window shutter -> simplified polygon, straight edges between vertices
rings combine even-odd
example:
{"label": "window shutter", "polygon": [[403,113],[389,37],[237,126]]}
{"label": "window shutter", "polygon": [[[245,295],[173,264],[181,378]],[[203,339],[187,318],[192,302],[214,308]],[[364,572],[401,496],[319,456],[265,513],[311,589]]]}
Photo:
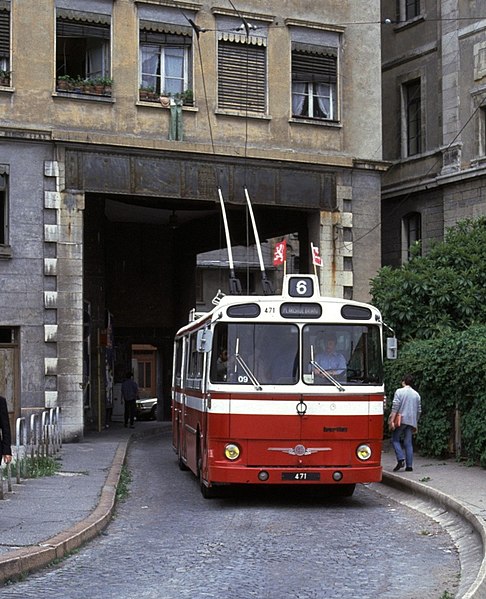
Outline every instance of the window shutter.
{"label": "window shutter", "polygon": [[266,113],[266,50],[264,46],[219,40],[218,46],[218,107],[222,109],[243,110]]}
{"label": "window shutter", "polygon": [[110,39],[110,29],[111,17],[108,15],[104,15],[77,11],[71,10],[57,9],[57,23],[56,25],[58,37],[75,38],[95,38]]}
{"label": "window shutter", "polygon": [[147,32],[153,32],[172,35],[183,36],[187,36],[192,37],[193,30],[191,26],[186,26],[175,24],[161,22],[157,22],[144,20],[140,20],[140,29]]}
{"label": "window shutter", "polygon": [[10,14],[9,10],[0,9],[0,58],[10,58]]}
{"label": "window shutter", "polygon": [[292,81],[326,83],[337,83],[337,56],[326,54],[311,54],[300,51],[294,51],[292,54]]}

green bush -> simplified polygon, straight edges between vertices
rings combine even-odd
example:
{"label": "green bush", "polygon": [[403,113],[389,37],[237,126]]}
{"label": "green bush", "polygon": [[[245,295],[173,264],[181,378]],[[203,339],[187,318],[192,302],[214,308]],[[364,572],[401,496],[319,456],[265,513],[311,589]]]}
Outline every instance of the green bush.
{"label": "green bush", "polygon": [[484,357],[486,353],[486,326],[474,326],[464,331],[451,333],[434,339],[410,341],[401,348],[398,359],[385,363],[385,386],[390,406],[395,389],[399,387],[402,376],[409,371],[414,377],[416,387],[422,398],[422,413],[417,436],[417,447],[425,454],[437,457],[443,457],[450,455],[453,448],[455,414],[456,408],[461,415],[462,455],[472,462],[486,466],[486,370],[484,366]]}

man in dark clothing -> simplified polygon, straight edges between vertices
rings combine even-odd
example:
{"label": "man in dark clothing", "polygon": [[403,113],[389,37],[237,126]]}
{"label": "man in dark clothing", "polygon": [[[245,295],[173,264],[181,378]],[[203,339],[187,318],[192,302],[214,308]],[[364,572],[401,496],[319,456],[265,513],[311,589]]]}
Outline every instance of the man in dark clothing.
{"label": "man in dark clothing", "polygon": [[8,410],[6,400],[4,397],[0,396],[0,429],[1,433],[0,440],[0,463],[3,457],[3,460],[6,464],[10,463],[12,459],[11,442],[11,434]]}
{"label": "man in dark clothing", "polygon": [[137,383],[133,379],[133,372],[127,372],[125,381],[122,383],[121,392],[122,401],[124,402],[124,424],[126,428],[130,420],[130,427],[134,429],[134,423],[136,408],[136,400],[139,398],[138,387]]}

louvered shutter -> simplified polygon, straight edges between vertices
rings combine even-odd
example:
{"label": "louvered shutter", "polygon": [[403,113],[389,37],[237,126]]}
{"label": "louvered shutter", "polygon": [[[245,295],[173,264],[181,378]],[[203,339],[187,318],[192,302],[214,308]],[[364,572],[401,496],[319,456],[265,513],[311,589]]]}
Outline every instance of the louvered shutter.
{"label": "louvered shutter", "polygon": [[10,55],[10,11],[6,8],[0,5],[0,57],[9,59]]}
{"label": "louvered shutter", "polygon": [[57,36],[60,38],[95,38],[110,39],[110,32],[111,16],[71,10],[57,9]]}
{"label": "louvered shutter", "polygon": [[292,80],[300,82],[333,83],[337,83],[337,56],[328,54],[320,54],[316,53],[312,54],[298,50],[294,50],[292,54]]}
{"label": "louvered shutter", "polygon": [[266,46],[254,45],[245,43],[231,42],[220,40],[218,44],[218,105],[219,109],[242,110],[264,113],[266,112]]}

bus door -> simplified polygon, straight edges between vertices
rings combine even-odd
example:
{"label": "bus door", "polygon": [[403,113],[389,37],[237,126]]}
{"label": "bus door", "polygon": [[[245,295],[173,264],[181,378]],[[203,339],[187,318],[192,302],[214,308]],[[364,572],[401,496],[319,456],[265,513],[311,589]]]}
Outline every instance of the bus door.
{"label": "bus door", "polygon": [[184,359],[185,351],[183,338],[179,338],[175,342],[173,364],[172,404],[172,422],[173,446],[177,452],[180,460],[182,456],[183,433],[184,395],[185,376],[184,369]]}

